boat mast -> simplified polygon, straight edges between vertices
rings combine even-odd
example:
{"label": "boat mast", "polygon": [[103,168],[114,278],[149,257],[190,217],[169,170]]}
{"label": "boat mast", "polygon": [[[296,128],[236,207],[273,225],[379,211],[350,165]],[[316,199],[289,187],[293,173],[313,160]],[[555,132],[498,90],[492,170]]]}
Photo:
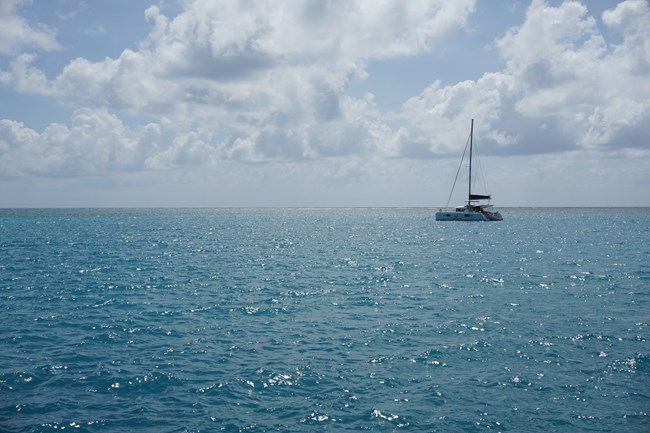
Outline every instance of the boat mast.
{"label": "boat mast", "polygon": [[470,141],[469,167],[469,187],[468,204],[471,204],[471,196],[472,176],[472,158],[473,136],[473,127],[474,119],[471,119]]}

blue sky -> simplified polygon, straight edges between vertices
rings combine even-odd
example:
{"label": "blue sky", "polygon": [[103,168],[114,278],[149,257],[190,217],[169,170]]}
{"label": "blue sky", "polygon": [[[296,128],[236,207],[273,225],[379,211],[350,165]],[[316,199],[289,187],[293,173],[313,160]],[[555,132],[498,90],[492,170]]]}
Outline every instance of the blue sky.
{"label": "blue sky", "polygon": [[473,117],[483,170],[496,206],[650,206],[650,7],[647,1],[480,1],[468,0],[302,1],[114,0],[110,2],[70,0],[1,0],[0,5],[0,207],[191,206],[443,206],[446,202]]}

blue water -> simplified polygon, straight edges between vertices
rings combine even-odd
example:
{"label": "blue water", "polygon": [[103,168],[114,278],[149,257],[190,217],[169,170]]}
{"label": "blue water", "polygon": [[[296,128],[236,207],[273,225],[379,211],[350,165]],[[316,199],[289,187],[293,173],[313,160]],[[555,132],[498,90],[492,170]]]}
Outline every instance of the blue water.
{"label": "blue water", "polygon": [[336,432],[340,431],[469,432],[650,432],[650,344],[650,209],[505,209],[503,223],[436,222],[431,209],[286,209],[4,210],[0,217],[0,432]]}

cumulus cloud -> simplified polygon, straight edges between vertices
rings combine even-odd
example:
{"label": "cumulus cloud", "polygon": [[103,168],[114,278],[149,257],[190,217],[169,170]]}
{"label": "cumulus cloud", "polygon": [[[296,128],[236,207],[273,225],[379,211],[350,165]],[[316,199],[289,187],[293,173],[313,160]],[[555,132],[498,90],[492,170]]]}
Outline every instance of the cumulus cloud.
{"label": "cumulus cloud", "polygon": [[[116,170],[160,170],[172,167],[212,164],[226,159],[254,163],[270,161],[309,161],[326,158],[428,158],[454,154],[463,146],[470,117],[477,119],[477,133],[486,143],[487,154],[534,154],[585,148],[602,150],[648,146],[647,125],[650,115],[650,14],[647,1],[623,1],[600,17],[593,17],[582,2],[566,2],[554,8],[541,0],[533,0],[522,24],[505,32],[494,45],[505,61],[505,69],[485,73],[481,78],[444,86],[436,80],[392,113],[381,112],[371,94],[355,98],[347,92],[351,81],[366,79],[368,62],[423,54],[453,31],[464,27],[474,8],[474,0],[309,2],[223,1],[197,0],[183,3],[184,9],[174,17],[165,16],[157,5],[149,7],[144,14],[152,30],[136,49],[125,49],[118,57],[92,61],[80,57],[69,62],[57,76],[49,77],[35,67],[33,54],[17,54],[7,70],[0,72],[0,81],[19,91],[57,97],[60,102],[83,108],[74,112],[69,126],[53,124],[40,133],[12,120],[4,120],[0,126],[0,171],[5,176],[87,174]],[[609,44],[598,30],[598,20],[623,36],[618,45]],[[127,125],[120,119],[131,114],[152,121],[146,126]],[[16,1],[10,1],[3,16],[16,17]],[[24,40],[9,50],[27,44]]]}
{"label": "cumulus cloud", "polygon": [[56,90],[52,84],[41,70],[32,66],[32,62],[36,59],[36,55],[24,53],[17,56],[11,63],[9,71],[0,71],[0,83],[5,84],[11,83],[16,91],[20,93],[33,93],[50,96],[56,96]]}
{"label": "cumulus cloud", "polygon": [[508,99],[514,82],[511,76],[501,73],[488,73],[476,81],[468,80],[452,86],[441,86],[439,82],[434,83],[417,96],[409,99],[404,105],[402,114],[404,125],[398,134],[397,139],[400,154],[416,157],[424,157],[456,151],[458,147],[464,145],[469,125],[468,119],[473,118],[481,119],[477,124],[477,134],[504,146],[511,144],[516,139],[497,129],[504,109],[510,102]]}
{"label": "cumulus cloud", "polygon": [[408,100],[403,108],[404,124],[397,139],[403,153],[420,156],[449,150],[449,146],[463,146],[464,142],[450,130],[463,130],[458,123],[473,116],[481,120],[477,125],[482,136],[493,144],[492,153],[523,153],[542,153],[580,148],[614,149],[632,147],[647,147],[650,135],[644,126],[650,119],[650,69],[650,16],[648,3],[634,0],[623,2],[603,14],[602,22],[623,34],[621,45],[608,45],[599,31],[596,19],[588,14],[587,7],[579,2],[566,2],[557,7],[549,6],[544,0],[533,0],[527,11],[524,23],[507,31],[495,44],[508,65],[503,71],[486,74],[476,81],[468,81],[443,87],[436,82],[419,95]]}
{"label": "cumulus cloud", "polygon": [[[57,77],[46,80],[41,72],[32,66],[33,57],[19,58],[3,76],[4,83],[11,83],[20,91],[56,96],[76,104],[117,113],[145,115],[156,121],[162,117],[171,119],[178,133],[164,153],[150,160],[156,166],[168,165],[175,157],[185,160],[190,156],[184,152],[192,142],[207,152],[207,147],[213,147],[212,156],[250,161],[311,159],[323,156],[370,153],[388,131],[376,117],[372,99],[355,100],[345,93],[350,80],[364,77],[368,60],[413,55],[427,50],[433,41],[462,26],[473,9],[474,1],[360,1],[336,3],[322,2],[296,2],[236,1],[216,2],[197,0],[185,4],[185,10],[173,18],[165,17],[157,6],[150,6],[144,14],[153,28],[137,51],[126,49],[117,57],[95,62],[80,58],[71,61]],[[212,132],[199,140],[193,137],[199,129]]]}
{"label": "cumulus cloud", "polygon": [[0,2],[0,54],[8,55],[17,54],[21,48],[28,47],[34,47],[46,50],[52,50],[61,48],[56,39],[56,32],[44,25],[38,24],[34,26],[29,24],[26,20],[19,15],[19,9],[27,0],[4,0]]}
{"label": "cumulus cloud", "polygon": [[[625,38],[620,46],[609,47],[597,29],[595,18],[588,15],[586,6],[575,2],[567,2],[556,8],[548,6],[540,0],[535,0],[528,11],[524,25],[508,32],[497,44],[508,63],[507,73],[512,76],[515,83],[516,111],[525,117],[554,122],[566,131],[568,140],[584,147],[606,147],[633,146],[633,143],[616,143],[612,139],[624,129],[637,126],[649,117],[650,83],[638,71],[638,63],[646,64],[650,58],[648,43],[650,16],[647,2],[630,1],[619,4],[615,9],[604,13],[603,22],[621,32]],[[631,13],[636,15],[634,20],[625,20],[624,16]]]}
{"label": "cumulus cloud", "polygon": [[45,176],[66,176],[71,174],[88,176],[105,174],[112,170],[134,170],[142,166],[144,146],[138,146],[138,136],[124,126],[120,119],[104,110],[95,110],[86,108],[77,110],[73,114],[70,126],[54,123],[50,124],[40,133],[27,127],[23,123],[4,119],[0,121],[0,176],[6,178],[19,178],[30,175]]}

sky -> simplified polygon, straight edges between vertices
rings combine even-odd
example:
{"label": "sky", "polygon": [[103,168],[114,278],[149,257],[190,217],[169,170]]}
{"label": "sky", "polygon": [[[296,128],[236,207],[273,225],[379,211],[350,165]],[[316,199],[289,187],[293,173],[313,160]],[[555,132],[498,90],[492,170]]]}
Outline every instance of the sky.
{"label": "sky", "polygon": [[[491,194],[496,207],[541,206],[650,206],[650,6],[647,0],[610,1],[354,0],[0,0],[0,207],[445,207],[474,118],[474,141],[484,181],[474,192]],[[466,190],[466,169],[462,169],[450,206],[462,204]]]}

